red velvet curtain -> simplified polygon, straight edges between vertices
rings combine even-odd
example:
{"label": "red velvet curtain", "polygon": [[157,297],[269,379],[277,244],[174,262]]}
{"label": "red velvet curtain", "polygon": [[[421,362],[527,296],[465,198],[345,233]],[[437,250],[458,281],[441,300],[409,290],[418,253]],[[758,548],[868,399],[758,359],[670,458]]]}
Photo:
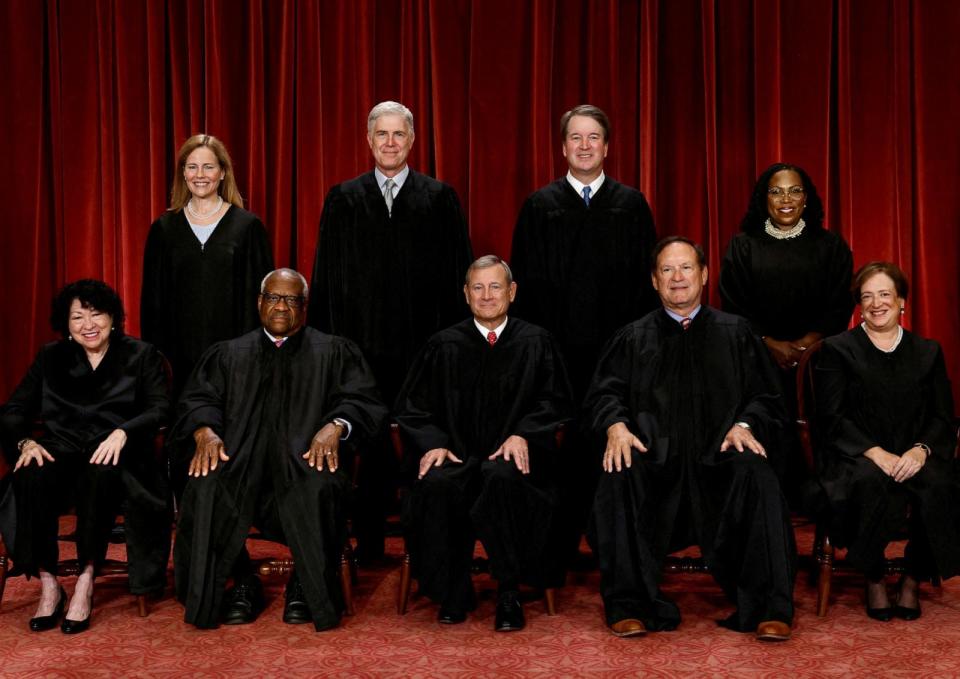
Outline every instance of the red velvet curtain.
{"label": "red velvet curtain", "polygon": [[176,148],[190,133],[207,132],[223,138],[232,154],[242,193],[270,230],[277,262],[310,273],[323,197],[330,186],[372,166],[365,139],[365,113],[380,99],[398,99],[414,109],[417,133],[411,164],[455,186],[468,213],[475,252],[508,255],[514,219],[524,196],[564,171],[558,140],[559,114],[578,102],[596,103],[610,114],[614,125],[607,168],[609,175],[644,190],[653,207],[660,234],[685,233],[706,245],[715,284],[721,255],[737,226],[756,176],[769,163],[781,159],[805,166],[826,200],[829,228],[841,231],[853,249],[857,265],[878,257],[900,262],[914,283],[906,322],[921,333],[943,342],[954,381],[960,382],[958,293],[960,128],[954,121],[960,102],[956,73],[960,60],[960,5],[953,0],[555,0],[202,0],[3,0],[0,27],[0,128],[5,156],[0,195],[7,217],[0,227],[0,277],[8,308],[0,341],[0,392],[6,395],[19,380],[40,343],[51,337],[46,318],[50,296],[63,282],[84,276],[101,277],[120,289],[136,334],[143,245],[150,222],[165,209]]}

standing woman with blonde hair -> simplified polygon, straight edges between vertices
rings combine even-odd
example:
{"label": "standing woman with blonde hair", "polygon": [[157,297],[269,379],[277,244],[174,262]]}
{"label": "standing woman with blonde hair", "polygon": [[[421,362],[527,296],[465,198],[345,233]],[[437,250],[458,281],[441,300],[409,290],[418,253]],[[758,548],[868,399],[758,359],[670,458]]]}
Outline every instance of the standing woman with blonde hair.
{"label": "standing woman with blonde hair", "polygon": [[170,207],[151,226],[145,249],[141,303],[141,332],[143,339],[156,345],[172,363],[174,377],[174,396],[178,394],[202,352],[215,342],[236,337],[259,325],[255,302],[261,279],[274,268],[270,245],[264,225],[257,216],[243,209],[243,200],[238,190],[230,157],[223,143],[211,135],[200,134],[191,137],[180,147],[172,182]]}

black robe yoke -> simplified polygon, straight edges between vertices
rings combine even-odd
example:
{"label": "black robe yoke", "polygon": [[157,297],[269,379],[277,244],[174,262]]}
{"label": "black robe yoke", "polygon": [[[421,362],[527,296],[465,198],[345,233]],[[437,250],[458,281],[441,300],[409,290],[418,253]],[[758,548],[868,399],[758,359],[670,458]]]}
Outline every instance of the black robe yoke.
{"label": "black robe yoke", "polygon": [[322,331],[346,337],[357,342],[371,366],[386,403],[393,402],[413,359],[430,336],[467,315],[462,292],[466,270],[473,259],[466,222],[454,188],[412,170],[395,198],[391,217],[372,171],[333,187],[325,198],[311,284],[308,324]]}
{"label": "black robe yoke", "polygon": [[[176,595],[186,606],[185,620],[200,627],[215,627],[227,577],[261,509],[257,502],[268,493],[274,498],[285,540],[290,547],[317,629],[336,624],[343,603],[337,577],[340,551],[346,534],[341,500],[350,483],[343,463],[335,474],[313,470],[302,457],[318,430],[338,416],[352,423],[351,443],[371,436],[379,427],[387,411],[379,401],[371,373],[357,347],[350,341],[305,328],[277,348],[260,328],[231,341],[216,344],[204,354],[182,395],[172,439],[180,455],[189,460],[194,451],[193,433],[200,427],[209,426],[222,438],[229,459],[206,477],[189,479],[183,496],[175,550]],[[348,455],[343,445],[340,453],[341,461]]]}
{"label": "black robe yoke", "polygon": [[196,237],[182,211],[165,213],[152,224],[145,247],[143,281],[141,296],[141,332],[143,339],[156,345],[170,361],[174,372],[174,395],[179,394],[201,354],[213,343],[234,338],[259,326],[259,318],[255,304],[261,280],[273,267],[272,251],[264,225],[254,214],[231,205],[204,246]]}
{"label": "black robe yoke", "polygon": [[602,451],[608,427],[621,421],[648,447],[648,453],[634,453],[632,469],[603,474],[597,490],[592,531],[600,556],[603,595],[609,623],[631,616],[643,619],[653,630],[676,625],[679,613],[657,590],[665,554],[696,542],[712,572],[738,610],[732,626],[751,631],[763,619],[791,620],[795,550],[788,512],[771,464],[753,452],[720,451],[722,440],[735,422],[745,421],[771,457],[777,455],[783,412],[776,376],[767,353],[744,319],[703,306],[686,332],[661,309],[621,329],[606,346],[585,403],[587,421]]}
{"label": "black robe yoke", "polygon": [[[912,518],[919,520],[934,563],[933,573],[946,578],[960,573],[960,488],[954,464],[955,436],[952,393],[940,345],[905,330],[900,345],[890,354],[877,349],[860,326],[824,341],[815,372],[816,381],[818,472],[832,511],[835,539],[840,546],[849,546],[847,558],[865,571],[871,567],[903,524],[908,499],[914,502]],[[918,442],[928,445],[932,453],[918,474],[902,483],[896,483],[862,454],[874,445],[899,456]]]}
{"label": "black robe yoke", "polygon": [[[3,448],[12,469],[19,454],[15,444],[22,438],[35,437],[34,425],[38,417],[43,423],[38,441],[56,460],[44,466],[46,472],[69,468],[72,478],[52,480],[42,478],[35,463],[15,473],[16,516],[5,516],[3,531],[7,546],[12,548],[16,565],[34,575],[38,566],[48,569],[45,536],[52,541],[52,560],[56,561],[56,514],[72,499],[78,504],[78,547],[84,557],[97,563],[105,557],[106,541],[99,528],[113,522],[122,505],[125,517],[130,589],[138,595],[162,590],[166,582],[171,513],[164,466],[154,453],[154,436],[169,416],[169,402],[161,355],[152,345],[129,337],[112,337],[108,350],[95,371],[82,348],[72,341],[56,341],[43,347],[9,401],[0,408],[0,427]],[[128,436],[117,467],[88,464],[89,458],[101,442],[116,429],[122,429]],[[120,492],[118,498],[89,497],[91,491],[77,486],[97,477],[84,471],[88,467],[109,467],[111,493]],[[53,533],[48,536],[28,535],[44,528],[42,515],[53,520]],[[62,497],[42,496],[34,490],[66,486]]]}
{"label": "black robe yoke", "polygon": [[654,221],[649,205],[641,192],[606,177],[588,207],[565,178],[560,178],[530,195],[520,211],[514,233],[510,263],[519,288],[513,313],[552,332],[558,340],[569,368],[575,399],[581,400],[588,386],[601,348],[617,329],[658,307],[658,299],[651,285],[649,259],[656,240]]}
{"label": "black robe yoke", "polygon": [[850,292],[852,273],[852,253],[843,238],[834,232],[808,227],[795,239],[776,240],[763,231],[737,234],[731,240],[721,266],[719,290],[724,311],[747,317],[757,335],[772,337],[779,340],[795,340],[814,330],[825,337],[842,332],[847,328],[854,305]]}
{"label": "black robe yoke", "polygon": [[[555,503],[555,435],[559,425],[569,420],[572,408],[567,374],[552,336],[543,329],[512,317],[492,348],[470,318],[433,336],[416,360],[398,398],[396,419],[408,443],[408,464],[415,469],[424,453],[435,448],[448,448],[464,463],[449,462],[431,471],[412,487],[407,511],[408,543],[420,589],[436,600],[446,600],[451,579],[468,578],[475,534],[480,536],[489,554],[494,578],[540,584],[550,566],[543,561]],[[520,475],[513,461],[487,460],[511,434],[525,438],[529,444],[531,475]]]}

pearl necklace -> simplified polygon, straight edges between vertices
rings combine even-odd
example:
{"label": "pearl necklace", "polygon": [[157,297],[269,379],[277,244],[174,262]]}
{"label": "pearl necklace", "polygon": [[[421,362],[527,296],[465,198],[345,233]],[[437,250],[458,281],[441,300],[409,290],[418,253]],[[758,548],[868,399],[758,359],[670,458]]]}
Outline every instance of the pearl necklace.
{"label": "pearl necklace", "polygon": [[765,232],[772,237],[779,240],[793,239],[799,236],[805,228],[805,221],[801,218],[794,227],[785,231],[778,228],[772,224],[771,220],[768,217],[765,222]]}
{"label": "pearl necklace", "polygon": [[186,208],[187,210],[194,218],[203,220],[209,218],[220,210],[223,204],[223,199],[219,196],[217,206],[212,210],[206,213],[202,213],[196,210],[193,204],[193,200],[188,201]]}

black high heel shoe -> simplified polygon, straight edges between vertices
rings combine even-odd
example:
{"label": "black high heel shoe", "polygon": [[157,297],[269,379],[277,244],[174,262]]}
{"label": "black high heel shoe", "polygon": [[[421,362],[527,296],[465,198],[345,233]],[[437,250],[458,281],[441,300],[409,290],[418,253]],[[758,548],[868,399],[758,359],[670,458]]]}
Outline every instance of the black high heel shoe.
{"label": "black high heel shoe", "polygon": [[894,609],[890,606],[875,608],[870,607],[870,587],[871,583],[868,580],[865,586],[865,606],[868,617],[883,622],[889,622],[893,617],[894,613]]}
{"label": "black high heel shoe", "polygon": [[903,585],[906,575],[899,580],[897,602],[893,610],[893,615],[906,621],[912,621],[918,619],[921,614],[921,610],[919,600],[919,582],[917,582],[915,596],[917,605],[913,608],[903,606],[899,603]]}
{"label": "black high heel shoe", "polygon": [[90,609],[85,619],[81,620],[74,620],[64,617],[60,626],[61,632],[65,634],[77,634],[85,631],[89,628],[93,605],[92,597],[91,595]]}
{"label": "black high heel shoe", "polygon": [[59,600],[52,614],[45,616],[39,616],[31,618],[29,622],[29,626],[30,630],[36,632],[49,630],[54,628],[63,614],[66,605],[67,597],[64,589],[60,586],[60,595]]}

